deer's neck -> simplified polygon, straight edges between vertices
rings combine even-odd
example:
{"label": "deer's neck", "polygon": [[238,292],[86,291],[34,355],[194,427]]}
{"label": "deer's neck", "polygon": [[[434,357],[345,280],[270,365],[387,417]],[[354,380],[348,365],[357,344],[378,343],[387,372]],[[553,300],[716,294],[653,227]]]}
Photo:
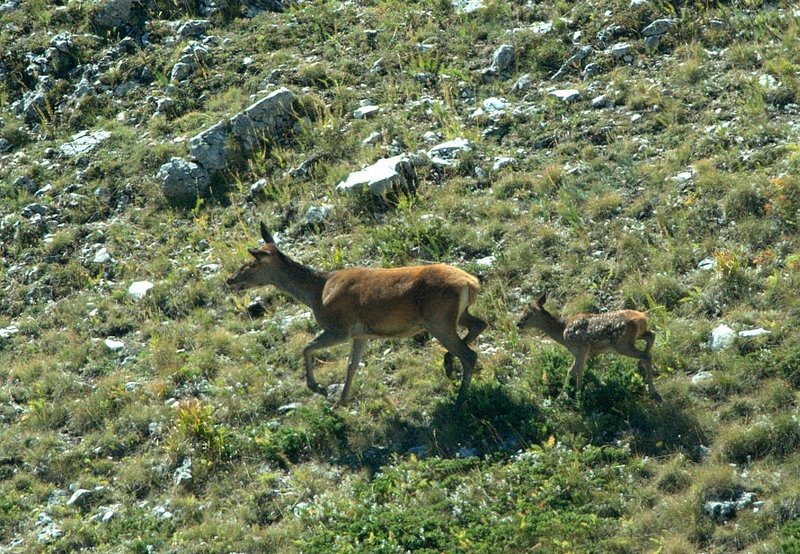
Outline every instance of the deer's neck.
{"label": "deer's neck", "polygon": [[273,284],[280,290],[316,311],[321,305],[322,292],[328,277],[328,273],[316,270],[301,264],[284,256],[284,270],[282,274]]}
{"label": "deer's neck", "polygon": [[543,323],[539,327],[548,337],[561,344],[565,344],[564,333],[566,326],[565,319],[554,316],[551,314],[547,313],[547,317]]}

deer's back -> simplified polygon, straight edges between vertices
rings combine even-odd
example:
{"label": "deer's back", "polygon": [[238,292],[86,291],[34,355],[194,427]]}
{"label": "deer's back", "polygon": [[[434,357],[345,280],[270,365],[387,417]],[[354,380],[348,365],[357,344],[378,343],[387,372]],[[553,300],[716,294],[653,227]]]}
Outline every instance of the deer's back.
{"label": "deer's back", "polygon": [[[436,304],[460,298],[465,288],[469,291],[468,304],[472,304],[479,288],[477,278],[463,271],[443,264],[385,269],[373,268],[349,268],[335,271],[330,273],[322,293],[322,317],[331,319],[340,324],[371,329],[378,335],[391,336],[409,334],[420,329],[426,313]],[[324,327],[326,322],[320,321]]]}
{"label": "deer's back", "polygon": [[564,339],[569,343],[589,343],[600,347],[613,345],[630,334],[636,339],[647,332],[647,321],[644,313],[633,310],[622,310],[618,311],[599,314],[577,314],[567,318],[564,333]]}

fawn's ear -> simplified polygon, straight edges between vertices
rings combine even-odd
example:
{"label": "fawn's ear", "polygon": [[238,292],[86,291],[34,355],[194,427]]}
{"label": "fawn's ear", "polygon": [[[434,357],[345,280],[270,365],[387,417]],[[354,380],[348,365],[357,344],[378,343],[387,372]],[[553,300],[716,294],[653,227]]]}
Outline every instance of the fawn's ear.
{"label": "fawn's ear", "polygon": [[260,229],[261,235],[263,239],[266,244],[274,244],[274,240],[262,220],[260,223]]}
{"label": "fawn's ear", "polygon": [[544,307],[545,302],[546,304],[547,297],[547,293],[545,292],[540,295],[536,301],[536,302],[540,307]]}
{"label": "fawn's ear", "polygon": [[269,256],[272,255],[272,252],[258,248],[248,248],[248,251],[254,258],[259,259],[263,257]]}

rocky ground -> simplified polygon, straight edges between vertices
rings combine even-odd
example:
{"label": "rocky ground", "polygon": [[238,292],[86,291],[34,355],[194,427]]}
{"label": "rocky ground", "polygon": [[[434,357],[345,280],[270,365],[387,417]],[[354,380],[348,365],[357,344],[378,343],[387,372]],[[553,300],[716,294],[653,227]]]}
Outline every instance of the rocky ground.
{"label": "rocky ground", "polygon": [[[110,0],[78,1],[7,0],[0,13],[0,552],[204,552],[795,552],[800,541],[800,423],[797,418],[800,345],[800,154],[800,11],[786,2],[695,3],[630,0],[599,2],[450,1]],[[331,409],[344,377],[346,346],[319,353],[316,375],[329,388],[327,400],[305,388],[301,349],[319,331],[307,309],[269,288],[233,295],[223,283],[258,243],[258,222],[264,220],[287,255],[320,269],[446,262],[478,275],[483,288],[473,311],[491,324],[476,343],[480,368],[463,411],[453,406],[458,383],[444,377],[441,346],[426,337],[370,343],[347,408]],[[555,313],[644,309],[657,335],[653,356],[662,403],[650,401],[634,360],[605,355],[591,361],[578,398],[556,399],[571,357],[559,345],[515,325],[526,302],[546,290]]]}

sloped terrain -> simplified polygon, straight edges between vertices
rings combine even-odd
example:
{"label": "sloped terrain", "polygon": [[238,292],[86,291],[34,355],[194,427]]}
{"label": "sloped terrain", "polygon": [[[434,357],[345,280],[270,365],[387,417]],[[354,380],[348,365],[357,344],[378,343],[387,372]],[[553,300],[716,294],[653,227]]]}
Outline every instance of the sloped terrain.
{"label": "sloped terrain", "polygon": [[[572,2],[228,1],[170,2],[9,0],[0,9],[0,550],[11,552],[733,552],[796,552],[800,544],[800,433],[796,387],[800,382],[800,127],[800,11],[783,2]],[[326,399],[306,389],[301,349],[319,331],[307,308],[267,287],[235,295],[223,283],[257,245],[260,220],[272,230],[286,255],[319,269],[446,262],[478,275],[483,286],[473,311],[490,324],[476,343],[480,367],[463,410],[453,406],[458,384],[442,372],[443,348],[428,337],[370,343],[346,408],[332,409],[337,386]],[[590,361],[584,390],[573,399],[556,399],[571,359],[563,347],[515,325],[527,301],[546,290],[549,308],[563,314],[631,308],[646,311],[657,336],[653,352],[661,403],[650,401],[634,360],[608,355]],[[347,347],[319,352],[315,374],[325,386],[343,382]]]}

